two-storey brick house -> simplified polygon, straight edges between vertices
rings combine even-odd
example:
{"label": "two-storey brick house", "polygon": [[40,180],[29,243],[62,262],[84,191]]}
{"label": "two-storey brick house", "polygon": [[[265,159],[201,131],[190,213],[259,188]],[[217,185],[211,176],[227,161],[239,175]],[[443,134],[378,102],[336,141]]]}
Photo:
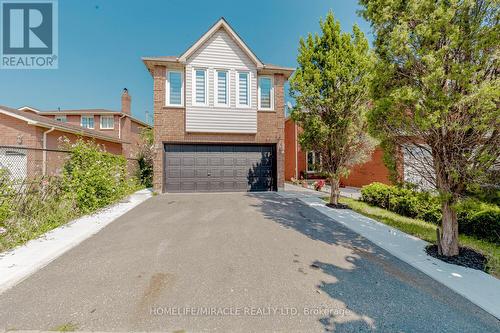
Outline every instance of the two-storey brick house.
{"label": "two-storey brick house", "polygon": [[154,138],[156,151],[154,165],[154,190],[164,192],[233,191],[276,190],[284,187],[284,84],[295,69],[265,64],[256,56],[222,17],[202,37],[180,56],[146,57],[142,59],[154,79]]}

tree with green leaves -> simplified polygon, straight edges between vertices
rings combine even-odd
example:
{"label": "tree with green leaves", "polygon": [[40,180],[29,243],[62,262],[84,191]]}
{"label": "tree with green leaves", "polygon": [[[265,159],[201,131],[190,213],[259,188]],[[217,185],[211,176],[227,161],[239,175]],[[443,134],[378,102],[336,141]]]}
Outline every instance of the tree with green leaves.
{"label": "tree with green leaves", "polygon": [[315,167],[330,180],[331,187],[330,204],[338,206],[339,192],[339,181],[341,176],[347,176],[352,166],[366,161],[370,157],[376,143],[367,133],[366,113],[369,103],[370,72],[372,60],[368,42],[361,30],[355,24],[352,34],[341,32],[340,23],[334,19],[334,14],[330,11],[324,21],[320,19],[321,35],[316,34],[300,40],[298,66],[290,82],[290,92],[296,103],[291,115],[293,120],[304,130],[299,136],[299,143],[303,149],[319,153],[320,161]]}
{"label": "tree with green leaves", "polygon": [[441,235],[437,243],[443,255],[450,256],[459,254],[457,213],[454,206],[469,188],[480,185],[491,170],[499,167],[500,141],[500,97],[499,62],[500,50],[499,1],[492,0],[359,0],[364,9],[360,13],[371,23],[376,37],[374,43],[377,60],[372,88],[374,106],[369,115],[370,128],[376,136],[396,149],[407,150],[417,157],[429,158],[430,174],[425,167],[420,168],[422,175],[433,184],[440,195],[442,203]]}

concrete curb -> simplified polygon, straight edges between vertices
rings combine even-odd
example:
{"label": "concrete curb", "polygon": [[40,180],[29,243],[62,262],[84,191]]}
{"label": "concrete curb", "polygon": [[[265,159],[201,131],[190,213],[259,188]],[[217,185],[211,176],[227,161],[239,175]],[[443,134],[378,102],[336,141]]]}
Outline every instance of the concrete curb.
{"label": "concrete curb", "polygon": [[407,263],[449,288],[499,319],[500,319],[500,280],[484,272],[456,265],[449,264],[429,256],[425,252],[425,248],[429,243],[408,234],[350,210],[338,210],[327,207],[321,198],[304,193],[282,192],[278,194],[284,197],[299,199],[304,203],[369,240],[401,260]]}
{"label": "concrete curb", "polygon": [[23,245],[6,252],[0,254],[0,294],[17,284],[67,251],[98,232],[116,219],[152,196],[151,191],[146,189],[135,192],[123,201],[101,210],[91,215],[81,217],[55,229],[50,231],[38,238],[30,241]]}

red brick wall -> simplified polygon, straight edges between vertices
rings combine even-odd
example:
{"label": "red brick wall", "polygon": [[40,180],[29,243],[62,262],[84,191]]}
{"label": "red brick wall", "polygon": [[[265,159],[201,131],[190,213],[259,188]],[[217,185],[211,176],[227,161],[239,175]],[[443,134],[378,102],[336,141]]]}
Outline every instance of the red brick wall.
{"label": "red brick wall", "polygon": [[25,121],[9,116],[0,113],[0,145],[18,145],[32,147],[36,147],[41,148],[41,143],[38,139],[35,126],[29,125]]}
{"label": "red brick wall", "polygon": [[284,186],[284,107],[284,75],[274,75],[275,89],[275,112],[264,111],[262,112],[257,112],[257,134],[222,134],[188,133],[185,130],[185,108],[169,108],[165,107],[165,79],[166,67],[162,66],[155,66],[153,75],[154,81],[154,137],[155,147],[154,170],[153,182],[155,191],[163,191],[163,143],[168,142],[189,142],[212,143],[272,143],[276,144],[277,162],[277,167],[278,173],[277,177],[278,189]]}
{"label": "red brick wall", "polygon": [[389,171],[383,162],[383,150],[379,147],[377,147],[372,154],[371,158],[368,162],[353,167],[348,177],[344,179],[343,177],[340,183],[346,186],[361,187],[369,184],[373,182],[379,182],[387,184],[391,184],[389,177]]}
{"label": "red brick wall", "polygon": [[[378,146],[373,153],[370,160],[367,162],[352,168],[349,177],[341,179],[341,184],[344,186],[360,187],[375,182],[380,182],[388,184],[391,184],[389,177],[389,172],[383,161],[383,150]],[[295,123],[290,119],[288,119],[285,124],[285,179],[288,180],[295,176],[295,156],[297,153],[297,160],[298,168],[297,172],[299,179],[301,174],[306,172],[307,163],[306,158],[306,154],[301,149],[300,145],[297,145],[299,151],[295,152]],[[299,127],[297,130],[297,136],[303,130]]]}

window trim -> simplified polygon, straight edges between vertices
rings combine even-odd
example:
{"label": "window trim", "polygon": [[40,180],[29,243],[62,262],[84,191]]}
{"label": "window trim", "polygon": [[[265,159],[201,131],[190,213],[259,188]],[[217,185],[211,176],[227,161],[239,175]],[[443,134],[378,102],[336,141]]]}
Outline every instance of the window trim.
{"label": "window trim", "polygon": [[[209,105],[208,98],[209,100],[208,93],[208,72],[207,68],[195,67],[192,71],[192,92],[191,97],[193,106],[205,106],[205,107]],[[204,78],[205,78],[204,88],[205,92],[205,101],[206,102],[202,103],[196,101],[196,71],[204,71],[205,74]]]}
{"label": "window trim", "polygon": [[[81,115],[80,118],[80,126],[84,128],[91,129],[95,129],[95,119],[94,115]],[[86,118],[92,119],[92,127],[87,127],[83,126],[83,120],[84,116]]]}
{"label": "window trim", "polygon": [[318,172],[318,170],[310,170],[309,167],[308,157],[309,153],[312,153],[313,155],[313,165],[314,165],[318,164],[316,160],[317,155],[319,155],[319,164],[321,164],[321,154],[314,151],[307,151],[306,154],[306,173],[312,174]]}
{"label": "window trim", "polygon": [[[66,123],[67,121],[67,115],[63,114],[65,115],[56,115],[54,116],[54,120],[59,122]],[[58,118],[63,119],[65,120],[58,120]]]}
{"label": "window trim", "polygon": [[[251,72],[249,71],[236,71],[236,104],[237,108],[251,108],[252,99],[251,98]],[[246,72],[247,76],[247,98],[248,104],[240,104],[239,94],[240,95],[239,75]]]}
{"label": "window trim", "polygon": [[[173,107],[182,108],[184,107],[184,71],[182,70],[178,70],[170,69],[166,71],[166,75],[165,82],[166,80],[165,99],[165,106],[169,107]],[[170,101],[170,81],[169,76],[171,72],[178,73],[180,73],[181,77],[181,103],[179,104],[171,104]]]}
{"label": "window trim", "polygon": [[[115,123],[114,119],[114,115],[100,115],[100,119],[99,123],[100,125],[100,129],[107,130],[113,130],[114,128],[114,123]],[[112,119],[112,127],[103,127],[103,119],[105,118]]]}
{"label": "window trim", "polygon": [[[229,108],[230,106],[230,70],[228,69],[215,69],[214,72],[214,105],[218,107],[224,107]],[[225,72],[226,74],[226,103],[219,103],[218,99],[219,95],[218,86],[218,79],[219,81],[218,73],[221,72]]]}
{"label": "window trim", "polygon": [[[258,110],[269,111],[274,111],[274,77],[270,75],[259,75],[258,78],[257,82],[258,86]],[[261,90],[260,79],[262,78],[266,78],[270,79],[271,83],[270,98],[270,106],[271,107],[267,108],[262,107],[261,102]]]}

